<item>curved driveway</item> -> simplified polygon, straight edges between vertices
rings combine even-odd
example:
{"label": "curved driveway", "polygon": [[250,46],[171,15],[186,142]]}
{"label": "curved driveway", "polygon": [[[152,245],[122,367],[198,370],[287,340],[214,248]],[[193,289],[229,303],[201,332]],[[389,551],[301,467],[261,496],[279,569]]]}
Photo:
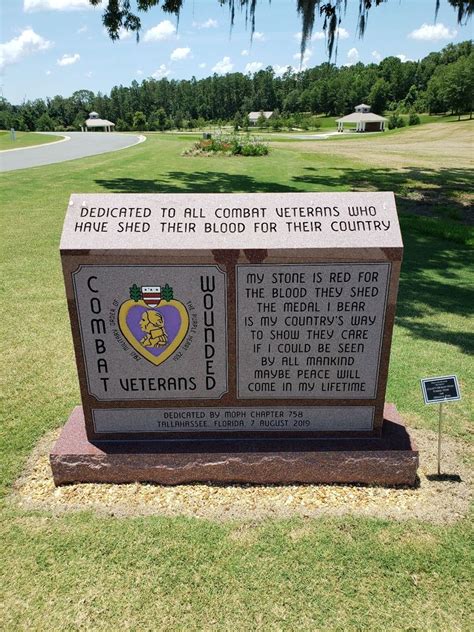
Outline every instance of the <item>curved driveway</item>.
{"label": "curved driveway", "polygon": [[[134,145],[147,139],[143,136],[117,133],[92,133],[68,132],[66,133],[52,133],[62,138],[67,137],[63,142],[51,143],[40,146],[34,146],[30,148],[22,148],[4,151],[0,153],[0,171],[4,172],[66,161],[123,149]],[[48,131],[48,135],[53,134]]]}

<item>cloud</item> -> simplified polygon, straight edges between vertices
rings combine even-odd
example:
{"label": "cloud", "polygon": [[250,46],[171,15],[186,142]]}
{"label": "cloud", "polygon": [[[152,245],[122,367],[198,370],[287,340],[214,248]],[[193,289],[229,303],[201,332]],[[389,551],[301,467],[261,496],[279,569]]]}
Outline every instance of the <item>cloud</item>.
{"label": "cloud", "polygon": [[119,30],[118,35],[119,35],[119,39],[122,40],[130,39],[132,37],[133,33],[132,31],[128,30],[123,27],[122,26]]}
{"label": "cloud", "polygon": [[[346,29],[342,27],[338,27],[336,30],[336,35],[339,39],[344,40],[349,38],[350,34]],[[311,37],[311,41],[321,41],[326,39],[326,33],[323,31],[316,31]],[[302,33],[301,31],[293,35],[297,39],[301,41]]]}
{"label": "cloud", "polygon": [[175,26],[168,20],[164,20],[158,24],[150,29],[146,31],[143,38],[145,42],[165,40],[171,38],[175,34],[176,30]]}
{"label": "cloud", "polygon": [[199,64],[199,68],[203,69],[207,67],[207,64],[203,62]]}
{"label": "cloud", "polygon": [[301,70],[305,70],[314,52],[310,49],[306,49],[302,60],[301,58],[301,54],[299,53],[295,53],[292,58],[299,62]]}
{"label": "cloud", "polygon": [[23,6],[24,12],[31,12],[44,10],[49,11],[49,10],[64,11],[83,9],[87,9],[92,8],[88,0],[24,0]]}
{"label": "cloud", "polygon": [[258,71],[263,67],[263,63],[261,62],[251,62],[246,64],[245,69],[245,73],[254,73]]}
{"label": "cloud", "polygon": [[167,68],[165,64],[161,64],[159,68],[153,73],[152,72],[152,77],[156,79],[161,79],[167,77],[171,74],[171,71]]}
{"label": "cloud", "polygon": [[382,56],[377,50],[373,50],[371,54],[373,58],[377,61],[381,61],[382,57]]}
{"label": "cloud", "polygon": [[249,51],[247,49],[243,49],[241,52],[241,56],[247,56],[249,55]]}
{"label": "cloud", "polygon": [[256,31],[255,30],[252,37],[253,41],[260,41],[262,42],[266,41],[266,37],[265,37],[264,33]]}
{"label": "cloud", "polygon": [[218,21],[211,18],[210,18],[206,21],[201,23],[197,22],[193,22],[193,26],[199,29],[203,29],[216,28],[218,27]]}
{"label": "cloud", "polygon": [[212,69],[212,71],[218,74],[224,74],[230,72],[233,68],[233,64],[228,56],[225,56],[223,59],[216,63],[216,64]]}
{"label": "cloud", "polygon": [[0,67],[2,69],[8,65],[16,63],[24,57],[50,48],[54,44],[37,34],[30,26],[22,31],[20,35],[0,45]]}
{"label": "cloud", "polygon": [[78,29],[77,30],[77,34],[82,34],[88,31],[88,28],[85,24]]}
{"label": "cloud", "polygon": [[170,56],[171,61],[176,61],[183,60],[189,57],[191,50],[188,46],[184,48],[177,48],[173,50]]}
{"label": "cloud", "polygon": [[274,72],[276,76],[282,76],[289,68],[291,72],[292,72],[296,71],[295,70],[293,66],[289,65],[282,65],[274,64],[273,67]]}
{"label": "cloud", "polygon": [[342,40],[348,39],[350,35],[348,31],[344,28],[342,27],[338,27],[336,31],[336,35]]}
{"label": "cloud", "polygon": [[441,23],[430,25],[425,23],[420,27],[411,32],[408,37],[412,39],[426,41],[433,41],[454,39],[458,32],[454,29],[451,30],[443,24]]}
{"label": "cloud", "polygon": [[348,61],[346,65],[346,66],[350,66],[356,64],[359,60],[359,53],[357,49],[356,48],[352,48],[348,51],[347,56]]}
{"label": "cloud", "polygon": [[48,76],[49,76],[53,73],[52,72],[51,70],[47,70],[45,74]]}
{"label": "cloud", "polygon": [[402,61],[401,62],[413,61],[413,60],[409,58],[404,54],[398,54],[394,56],[398,58]]}
{"label": "cloud", "polygon": [[[119,27],[118,33],[119,41],[129,40],[132,36],[134,32],[130,31],[123,27]],[[102,32],[105,37],[109,38],[109,34],[106,28],[103,28]]]}
{"label": "cloud", "polygon": [[90,72],[85,73],[85,75],[87,78],[91,78],[93,76],[93,72],[92,71],[88,71]]}
{"label": "cloud", "polygon": [[143,70],[139,69],[137,69],[136,73],[138,76],[142,76],[143,74]]}
{"label": "cloud", "polygon": [[57,65],[61,66],[65,66],[72,65],[76,63],[80,60],[80,54],[76,53],[72,55],[65,54],[59,59],[57,61]]}

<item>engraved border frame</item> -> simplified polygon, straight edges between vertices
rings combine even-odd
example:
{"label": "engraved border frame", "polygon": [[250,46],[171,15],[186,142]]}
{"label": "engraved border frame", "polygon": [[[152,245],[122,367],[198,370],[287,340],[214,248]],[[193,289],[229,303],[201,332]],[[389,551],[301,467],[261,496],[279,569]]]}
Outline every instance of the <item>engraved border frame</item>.
{"label": "engraved border frame", "polygon": [[[192,439],[193,433],[200,433],[202,438],[202,433],[218,433],[225,437],[227,433],[236,433],[240,432],[244,433],[253,432],[264,433],[279,432],[283,433],[288,432],[289,436],[296,436],[292,433],[325,432],[328,430],[320,430],[304,428],[293,428],[284,430],[272,428],[273,429],[245,428],[238,430],[232,428],[218,429],[214,428],[203,431],[198,428],[194,430],[190,430],[179,428],[168,430],[123,430],[123,428],[116,430],[101,430],[97,428],[96,412],[102,413],[106,412],[112,414],[125,411],[130,414],[136,411],[144,411],[153,413],[156,411],[161,413],[168,412],[175,412],[174,408],[147,408],[138,407],[125,409],[121,408],[91,408],[94,431],[98,433],[119,434],[135,432],[143,433],[148,432],[159,433],[163,438],[180,433],[184,433]],[[370,416],[370,427],[366,428],[353,428],[342,430],[337,428],[336,432],[366,432],[373,429],[375,413],[375,406],[354,404],[347,406],[297,406],[293,407],[289,406],[279,407],[292,410],[304,411],[313,408],[318,411],[338,409],[367,409]],[[215,407],[215,410],[225,411],[228,410],[271,410],[278,407],[252,406],[228,406],[221,409]],[[186,411],[197,411],[202,412],[214,409],[211,407],[191,409],[190,407],[182,410]]]}
{"label": "engraved border frame", "polygon": [[172,268],[215,268],[219,273],[224,275],[224,322],[225,376],[225,384],[223,392],[217,397],[204,396],[200,397],[195,396],[185,397],[181,394],[175,398],[159,398],[154,395],[150,397],[141,396],[138,401],[149,400],[166,401],[187,399],[192,400],[196,399],[209,400],[214,399],[217,401],[221,399],[229,392],[229,369],[228,346],[228,320],[227,307],[228,283],[227,272],[221,269],[218,265],[208,264],[193,264],[189,265],[183,264],[128,264],[124,265],[120,264],[80,264],[77,269],[71,273],[71,278],[80,336],[80,340],[88,395],[99,402],[111,402],[120,401],[133,402],[134,398],[119,398],[115,397],[105,398],[101,398],[92,392],[89,378],[87,358],[84,343],[84,339],[81,314],[76,283],[76,275],[80,273],[83,268],[122,268],[126,267],[147,268],[157,268],[161,267]]}
{"label": "engraved border frame", "polygon": [[[377,358],[377,365],[374,377],[374,387],[372,395],[365,393],[361,396],[356,397],[349,393],[343,393],[338,397],[316,396],[309,397],[303,394],[299,394],[291,398],[289,393],[284,393],[278,394],[272,393],[268,395],[260,394],[259,399],[282,399],[289,400],[293,399],[298,400],[313,401],[333,399],[333,401],[344,400],[362,400],[377,399],[378,387],[380,372],[380,367],[386,324],[387,305],[390,287],[392,272],[392,262],[383,261],[379,262],[370,261],[370,262],[342,262],[316,263],[318,262],[288,264],[282,263],[276,263],[260,264],[260,267],[307,267],[312,266],[316,267],[327,266],[370,266],[374,265],[387,267],[387,273],[383,303],[383,316],[381,324]],[[236,306],[236,396],[243,401],[255,400],[255,397],[241,396],[239,388],[239,364],[240,358],[239,335],[239,269],[257,267],[253,264],[236,264],[235,296]]]}

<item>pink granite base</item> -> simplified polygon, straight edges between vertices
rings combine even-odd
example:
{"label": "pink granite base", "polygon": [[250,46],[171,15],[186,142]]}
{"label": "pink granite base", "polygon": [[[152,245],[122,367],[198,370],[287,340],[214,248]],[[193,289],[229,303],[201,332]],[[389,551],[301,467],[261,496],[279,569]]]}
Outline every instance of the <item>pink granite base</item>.
{"label": "pink granite base", "polygon": [[77,482],[113,483],[152,482],[163,484],[176,484],[192,482],[278,484],[301,483],[358,483],[384,485],[415,485],[418,465],[418,452],[393,404],[385,404],[382,436],[377,438],[299,439],[225,439],[217,441],[124,441],[92,443],[87,439],[82,408],[76,406],[49,456],[55,484],[60,485]]}

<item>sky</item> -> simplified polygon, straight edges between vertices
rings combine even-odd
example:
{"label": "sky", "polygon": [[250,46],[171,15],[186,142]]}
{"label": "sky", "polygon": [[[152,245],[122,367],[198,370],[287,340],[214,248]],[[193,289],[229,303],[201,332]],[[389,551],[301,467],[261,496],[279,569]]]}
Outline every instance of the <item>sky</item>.
{"label": "sky", "polygon": [[[102,26],[102,7],[91,7],[87,0],[2,0],[0,59],[3,97],[14,104],[55,95],[70,96],[75,90],[86,89],[107,94],[115,84],[127,86],[134,80],[140,82],[147,77],[177,79],[201,78],[217,73],[239,72],[252,73],[271,65],[277,74],[282,74],[289,65],[297,69],[315,66],[328,60],[321,20],[317,21],[302,64],[299,52],[301,21],[296,13],[296,0],[258,0],[253,41],[244,14],[237,10],[234,27],[230,29],[229,11],[216,0],[186,0],[178,24],[176,18],[155,8],[142,15],[142,28],[139,44],[132,33],[123,33],[120,41],[112,42]],[[340,28],[336,64],[373,63],[393,54],[404,60],[419,60],[430,52],[440,50],[449,43],[456,43],[473,37],[472,22],[462,26],[457,24],[455,11],[443,0],[436,23],[434,19],[435,0],[392,0],[370,10],[367,29],[363,40],[356,33],[359,0],[348,0],[348,9]]]}

